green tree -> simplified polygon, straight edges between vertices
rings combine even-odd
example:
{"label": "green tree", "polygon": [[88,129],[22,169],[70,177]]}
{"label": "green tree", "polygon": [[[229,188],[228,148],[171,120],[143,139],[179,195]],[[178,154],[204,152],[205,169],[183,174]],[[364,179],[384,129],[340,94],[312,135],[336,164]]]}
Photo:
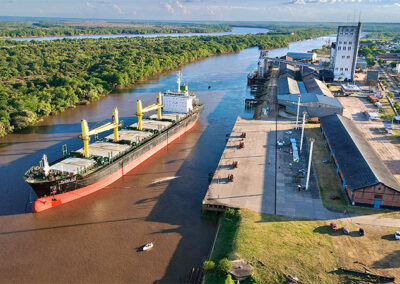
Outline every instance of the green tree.
{"label": "green tree", "polygon": [[221,271],[223,273],[228,273],[232,268],[232,263],[226,258],[224,258],[219,261],[218,266],[219,271]]}

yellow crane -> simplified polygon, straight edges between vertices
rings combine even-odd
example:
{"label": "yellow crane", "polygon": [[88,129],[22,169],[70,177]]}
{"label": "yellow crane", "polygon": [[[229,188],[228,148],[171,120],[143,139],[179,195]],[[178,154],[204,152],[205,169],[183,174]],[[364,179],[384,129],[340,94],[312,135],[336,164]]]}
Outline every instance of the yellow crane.
{"label": "yellow crane", "polygon": [[157,119],[160,120],[162,119],[162,110],[163,106],[162,103],[161,92],[159,92],[158,95],[156,104],[153,104],[144,108],[143,109],[141,100],[137,100],[137,110],[136,114],[138,117],[138,130],[142,130],[143,128],[143,113],[149,112],[150,111],[157,110]]}
{"label": "yellow crane", "polygon": [[119,141],[118,132],[118,128],[122,125],[119,123],[118,110],[116,107],[113,112],[112,122],[107,123],[101,126],[96,128],[89,131],[89,129],[88,124],[86,120],[81,120],[82,135],[78,137],[83,140],[84,146],[84,157],[88,158],[89,156],[90,158],[89,144],[90,140],[90,136],[93,135],[113,129],[114,131],[114,141],[117,142]]}

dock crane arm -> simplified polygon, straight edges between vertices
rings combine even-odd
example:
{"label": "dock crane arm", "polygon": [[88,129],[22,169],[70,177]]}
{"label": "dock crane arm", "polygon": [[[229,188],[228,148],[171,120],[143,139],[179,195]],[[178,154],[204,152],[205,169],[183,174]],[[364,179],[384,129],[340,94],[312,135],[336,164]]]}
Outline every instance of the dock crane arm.
{"label": "dock crane arm", "polygon": [[153,104],[144,108],[143,109],[141,100],[137,100],[137,110],[136,114],[138,117],[138,130],[142,130],[143,128],[143,113],[149,112],[155,110],[157,110],[157,119],[160,120],[162,119],[162,109],[164,106],[162,103],[161,93],[158,93],[157,102],[156,104]]}
{"label": "dock crane arm", "polygon": [[113,112],[113,115],[112,122],[107,123],[101,126],[91,130],[89,130],[88,124],[86,120],[81,120],[82,135],[78,137],[83,140],[84,146],[84,157],[88,158],[90,155],[89,147],[90,137],[91,135],[95,135],[112,129],[114,130],[114,141],[117,142],[119,141],[118,134],[118,127],[122,126],[123,125],[119,123],[118,110],[116,107]]}

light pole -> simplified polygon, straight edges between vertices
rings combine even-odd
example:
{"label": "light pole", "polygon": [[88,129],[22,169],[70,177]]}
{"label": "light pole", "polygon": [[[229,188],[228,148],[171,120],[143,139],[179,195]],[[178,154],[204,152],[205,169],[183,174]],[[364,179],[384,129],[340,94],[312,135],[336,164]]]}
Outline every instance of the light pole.
{"label": "light pole", "polygon": [[301,137],[300,148],[300,152],[302,151],[303,141],[304,136],[305,120],[306,112],[303,112],[303,117],[302,128]]}
{"label": "light pole", "polygon": [[306,190],[308,190],[309,186],[309,182],[311,167],[312,158],[313,146],[315,139],[311,138],[310,139],[310,151],[308,165],[307,175],[306,186]]}
{"label": "light pole", "polygon": [[299,93],[298,98],[297,112],[296,123],[296,131],[298,128],[299,112],[300,110],[300,102],[301,96]]}

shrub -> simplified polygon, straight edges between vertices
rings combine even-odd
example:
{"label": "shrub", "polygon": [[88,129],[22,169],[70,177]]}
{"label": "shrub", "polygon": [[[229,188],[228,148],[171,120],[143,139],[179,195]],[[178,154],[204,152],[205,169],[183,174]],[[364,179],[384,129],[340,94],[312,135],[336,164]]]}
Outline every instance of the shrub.
{"label": "shrub", "polygon": [[207,271],[213,270],[215,267],[215,263],[212,261],[204,261],[203,265],[203,269]]}
{"label": "shrub", "polygon": [[236,216],[236,210],[231,208],[229,208],[225,210],[225,216],[230,217],[232,217]]}
{"label": "shrub", "polygon": [[231,269],[232,267],[232,263],[226,258],[224,258],[220,260],[218,265],[218,269],[222,272],[224,273],[228,273]]}
{"label": "shrub", "polygon": [[230,274],[229,273],[225,279],[224,284],[235,284],[235,283]]}

